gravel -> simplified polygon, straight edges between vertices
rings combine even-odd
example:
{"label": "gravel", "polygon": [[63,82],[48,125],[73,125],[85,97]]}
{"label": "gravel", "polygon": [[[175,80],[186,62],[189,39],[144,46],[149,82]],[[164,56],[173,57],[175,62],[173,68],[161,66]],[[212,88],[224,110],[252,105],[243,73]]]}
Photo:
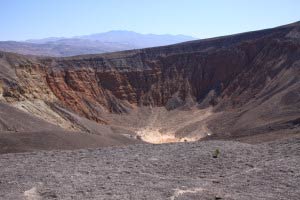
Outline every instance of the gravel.
{"label": "gravel", "polygon": [[[71,151],[45,151],[25,153],[7,154],[0,155],[0,199],[7,200],[14,200],[23,199],[28,200],[51,199],[126,199],[130,200],[153,199],[157,200],[162,199],[178,200],[191,199],[296,199],[300,199],[300,136],[292,139],[254,145],[230,141],[210,141],[154,145],[148,144],[133,145],[124,147],[112,147],[97,149],[87,149]],[[217,148],[220,152],[217,158],[212,157]]]}

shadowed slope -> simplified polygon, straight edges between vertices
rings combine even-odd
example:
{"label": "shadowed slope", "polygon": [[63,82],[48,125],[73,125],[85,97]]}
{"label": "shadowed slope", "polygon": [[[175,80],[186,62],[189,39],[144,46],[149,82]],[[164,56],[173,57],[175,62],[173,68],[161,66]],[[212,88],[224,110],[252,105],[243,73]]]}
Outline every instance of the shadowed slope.
{"label": "shadowed slope", "polygon": [[0,153],[7,153],[42,150],[67,149],[92,148],[103,146],[112,146],[139,143],[139,141],[135,141],[132,139],[118,134],[114,134],[110,129],[93,124],[93,122],[86,122],[84,123],[87,128],[92,128],[97,129],[97,134],[89,133],[85,133],[79,130],[77,131],[67,131],[53,124],[47,122],[30,114],[26,113],[8,105],[0,103]]}

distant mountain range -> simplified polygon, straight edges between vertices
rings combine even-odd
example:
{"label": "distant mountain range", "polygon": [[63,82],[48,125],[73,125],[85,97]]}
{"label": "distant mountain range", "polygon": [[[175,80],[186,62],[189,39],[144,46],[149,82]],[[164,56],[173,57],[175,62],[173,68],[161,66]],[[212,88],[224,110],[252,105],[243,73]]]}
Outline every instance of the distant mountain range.
{"label": "distant mountain range", "polygon": [[69,38],[59,37],[53,37],[41,39],[34,39],[23,41],[0,41],[0,50],[5,51],[18,53],[23,54],[46,56],[51,56],[58,57],[79,55],[86,54],[93,54],[126,50],[168,45],[192,40],[195,40],[196,38],[190,36],[180,35],[168,35],[142,34],[130,31],[111,31],[107,32],[89,35],[79,36]]}

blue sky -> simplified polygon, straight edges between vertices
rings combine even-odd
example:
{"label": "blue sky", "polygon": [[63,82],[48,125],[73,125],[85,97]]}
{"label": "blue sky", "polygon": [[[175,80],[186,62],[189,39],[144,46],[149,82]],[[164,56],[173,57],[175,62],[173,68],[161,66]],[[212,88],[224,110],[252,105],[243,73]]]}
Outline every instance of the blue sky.
{"label": "blue sky", "polygon": [[15,40],[34,39],[55,36],[61,36],[68,37],[72,36],[103,32],[111,30],[129,30],[141,33],[168,34],[182,34],[189,35],[200,38],[206,38],[278,26],[300,20],[300,0],[187,0],[0,0],[0,21],[1,27],[0,36],[0,40]]}

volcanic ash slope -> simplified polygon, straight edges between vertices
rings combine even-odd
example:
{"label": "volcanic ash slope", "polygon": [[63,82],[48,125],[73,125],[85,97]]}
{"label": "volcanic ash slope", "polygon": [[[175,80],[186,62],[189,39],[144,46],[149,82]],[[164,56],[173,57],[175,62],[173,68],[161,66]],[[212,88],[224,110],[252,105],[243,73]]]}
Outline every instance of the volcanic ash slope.
{"label": "volcanic ash slope", "polygon": [[[108,148],[88,150],[39,152],[16,154],[0,154],[0,178],[0,199],[28,200],[45,199],[134,199],[164,199],[176,200],[191,199],[272,199],[279,199],[298,200],[300,196],[300,137],[296,136],[292,139],[254,145],[228,141],[210,141],[156,145],[134,145],[121,148]],[[217,148],[220,153],[217,158],[212,157]]]}

